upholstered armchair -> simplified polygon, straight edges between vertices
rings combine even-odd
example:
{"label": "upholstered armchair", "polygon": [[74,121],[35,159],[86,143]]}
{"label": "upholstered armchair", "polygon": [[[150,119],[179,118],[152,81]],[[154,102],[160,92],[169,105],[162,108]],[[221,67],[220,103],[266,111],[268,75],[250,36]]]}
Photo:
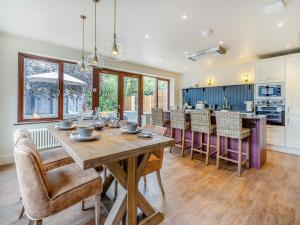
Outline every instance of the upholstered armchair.
{"label": "upholstered armchair", "polygon": [[39,152],[30,138],[22,138],[17,135],[20,135],[16,132],[14,136],[15,140],[15,147],[14,152],[16,168],[20,191],[26,214],[32,223],[35,220],[38,225],[42,224],[42,219],[59,212],[83,200],[92,196],[95,196],[95,203],[96,225],[99,225],[100,215],[100,206],[102,186],[101,178],[94,169],[83,170],[74,163],[46,172]]}

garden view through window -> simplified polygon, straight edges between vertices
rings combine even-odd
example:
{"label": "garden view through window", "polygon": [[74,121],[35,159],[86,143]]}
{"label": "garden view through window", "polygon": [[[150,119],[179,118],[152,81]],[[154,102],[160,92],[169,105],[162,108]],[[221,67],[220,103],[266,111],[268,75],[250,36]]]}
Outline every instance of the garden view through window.
{"label": "garden view through window", "polygon": [[[20,68],[19,69],[19,107],[18,122],[32,121],[55,120],[66,118],[74,118],[83,113],[90,113],[94,107],[98,107],[101,112],[109,114],[119,112],[122,119],[139,122],[141,112],[150,113],[152,107],[160,107],[167,111],[169,104],[169,81],[161,78],[130,74],[123,72],[101,73],[101,69],[99,69],[98,80],[99,84],[93,90],[93,80],[96,79],[92,68],[87,72],[82,72],[77,64],[70,62],[19,53]],[[99,92],[99,96],[95,95]],[[142,87],[142,94],[140,91]],[[97,101],[93,102],[96,98]]]}

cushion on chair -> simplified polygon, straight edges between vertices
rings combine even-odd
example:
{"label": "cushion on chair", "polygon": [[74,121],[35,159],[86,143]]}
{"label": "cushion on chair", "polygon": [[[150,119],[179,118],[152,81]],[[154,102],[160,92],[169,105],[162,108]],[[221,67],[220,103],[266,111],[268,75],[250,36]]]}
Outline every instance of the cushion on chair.
{"label": "cushion on chair", "polygon": [[62,166],[67,165],[74,162],[74,160],[65,152],[63,148],[56,148],[54,149],[53,149],[42,151],[40,153],[44,167],[45,171],[48,171]]}
{"label": "cushion on chair", "polygon": [[249,136],[250,136],[250,129],[243,128],[242,131],[241,135],[241,139],[243,139]]}
{"label": "cushion on chair", "polygon": [[101,178],[97,172],[93,169],[82,170],[77,164],[74,163],[52,170],[47,173],[47,177],[49,185],[50,193],[50,205],[52,213],[58,212],[68,207],[89,197],[102,192],[102,187]]}
{"label": "cushion on chair", "polygon": [[16,130],[14,133],[14,144],[15,144],[20,140],[26,138],[31,138],[31,136],[28,130],[24,128],[23,128]]}

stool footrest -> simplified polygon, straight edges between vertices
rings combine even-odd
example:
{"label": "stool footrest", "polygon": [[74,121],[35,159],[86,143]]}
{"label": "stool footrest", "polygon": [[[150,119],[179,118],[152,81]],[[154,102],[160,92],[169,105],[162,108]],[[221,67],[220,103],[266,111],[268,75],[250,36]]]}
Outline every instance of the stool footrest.
{"label": "stool footrest", "polygon": [[[238,154],[238,151],[231,149],[227,149],[228,152]],[[246,157],[246,153],[242,152],[242,155],[245,155]]]}

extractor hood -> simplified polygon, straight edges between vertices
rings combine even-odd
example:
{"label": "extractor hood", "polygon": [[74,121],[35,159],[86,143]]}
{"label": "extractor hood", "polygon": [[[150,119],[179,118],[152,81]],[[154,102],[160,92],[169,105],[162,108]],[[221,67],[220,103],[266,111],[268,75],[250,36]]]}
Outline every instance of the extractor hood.
{"label": "extractor hood", "polygon": [[196,61],[206,56],[222,55],[226,53],[227,50],[224,48],[220,46],[216,46],[218,47],[214,47],[206,49],[193,53],[187,57],[189,60]]}

